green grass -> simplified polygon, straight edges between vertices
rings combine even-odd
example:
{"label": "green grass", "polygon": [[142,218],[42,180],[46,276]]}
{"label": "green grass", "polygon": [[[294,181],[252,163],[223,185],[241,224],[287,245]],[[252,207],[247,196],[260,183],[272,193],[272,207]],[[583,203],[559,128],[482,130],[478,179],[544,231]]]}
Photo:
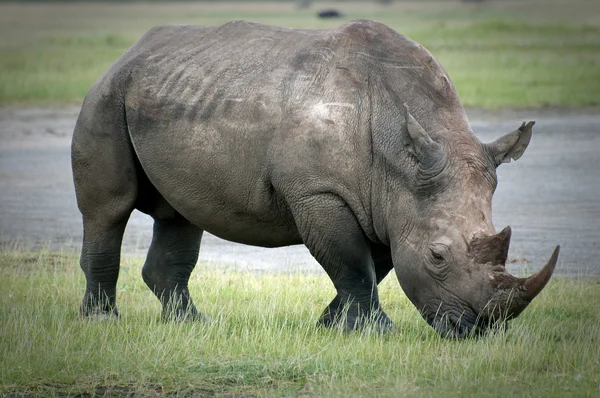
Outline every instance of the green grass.
{"label": "green grass", "polygon": [[322,28],[337,26],[344,21],[320,21],[314,15],[317,9],[334,6],[346,13],[346,19],[369,18],[381,21],[425,45],[447,69],[465,105],[488,108],[558,106],[574,107],[600,105],[600,2],[585,0],[534,0],[518,2],[498,0],[475,5],[451,1],[433,2],[397,2],[391,7],[377,5],[373,2],[351,3],[318,3],[308,10],[297,10],[292,3],[152,3],[30,3],[22,4],[0,3],[0,105],[57,105],[80,102],[94,81],[131,45],[153,25],[174,23],[214,25],[235,19],[245,19],[287,27]]}
{"label": "green grass", "polygon": [[347,334],[315,327],[316,319],[335,292],[325,276],[296,274],[256,274],[199,266],[194,273],[190,287],[198,307],[213,319],[211,324],[166,323],[159,320],[160,305],[143,283],[140,276],[141,258],[126,257],[122,266],[118,289],[118,303],[122,318],[117,321],[84,321],[77,318],[77,308],[84,291],[84,278],[78,266],[76,254],[17,249],[0,251],[0,395],[19,393],[32,395],[91,394],[118,396],[134,393],[144,396],[180,395],[187,396],[390,396],[498,396],[591,397],[600,393],[600,281],[555,279],[519,318],[511,323],[511,330],[476,340],[453,341],[440,338],[422,319],[401,291],[394,277],[385,279],[381,290],[382,304],[399,328],[399,332],[383,336],[363,333]]}

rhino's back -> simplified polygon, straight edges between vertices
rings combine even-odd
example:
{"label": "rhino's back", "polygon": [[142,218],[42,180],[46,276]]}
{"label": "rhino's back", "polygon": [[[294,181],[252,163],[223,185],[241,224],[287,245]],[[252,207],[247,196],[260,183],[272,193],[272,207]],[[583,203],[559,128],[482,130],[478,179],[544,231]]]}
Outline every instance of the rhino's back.
{"label": "rhino's back", "polygon": [[[320,30],[289,29],[241,21],[234,21],[218,27],[178,26],[162,26],[151,29],[115,66],[127,90],[127,106],[136,110],[154,106],[171,118],[183,117],[187,119],[205,121],[218,114],[220,118],[231,116],[235,107],[232,102],[244,102],[244,108],[251,108],[248,116],[261,116],[261,108],[294,111],[304,108],[307,101],[316,98],[351,96],[359,90],[366,94],[370,77],[377,86],[371,88],[378,91],[395,90],[403,101],[415,97],[444,106],[458,103],[458,98],[443,69],[425,48],[382,24],[365,19],[348,23],[336,29]],[[384,77],[392,81],[391,86],[380,86]]]}

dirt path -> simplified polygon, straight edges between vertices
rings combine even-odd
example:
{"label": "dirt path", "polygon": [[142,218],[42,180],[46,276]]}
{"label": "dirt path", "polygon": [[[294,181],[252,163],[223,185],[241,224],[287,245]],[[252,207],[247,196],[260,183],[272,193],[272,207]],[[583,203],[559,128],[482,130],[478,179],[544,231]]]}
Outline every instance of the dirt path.
{"label": "dirt path", "polygon": [[[509,270],[518,273],[526,273],[537,269],[544,263],[556,244],[561,244],[562,251],[557,274],[571,276],[600,276],[600,121],[600,115],[589,112],[567,112],[563,110],[485,112],[472,109],[469,113],[474,130],[483,141],[489,141],[515,128],[524,120],[537,120],[532,142],[525,155],[517,162],[502,166],[499,170],[499,186],[494,197],[494,221],[498,229],[511,224],[513,231]],[[70,168],[70,139],[78,108],[72,107],[57,109],[0,109],[0,243],[19,241],[27,244],[48,245],[53,249],[64,247],[79,248],[81,238],[81,219],[76,206]],[[300,269],[320,272],[320,267],[302,246],[273,249],[265,249],[230,243],[206,233],[201,250],[201,261],[251,270],[287,270]],[[124,252],[144,253],[150,243],[152,224],[150,218],[136,211],[132,216],[126,232]]]}

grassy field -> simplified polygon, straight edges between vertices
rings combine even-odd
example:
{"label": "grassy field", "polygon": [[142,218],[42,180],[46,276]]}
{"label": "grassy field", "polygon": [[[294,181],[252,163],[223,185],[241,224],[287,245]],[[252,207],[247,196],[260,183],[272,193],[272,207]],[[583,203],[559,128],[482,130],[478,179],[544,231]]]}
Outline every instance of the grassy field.
{"label": "grassy field", "polygon": [[522,316],[512,322],[510,330],[477,340],[453,341],[440,338],[421,318],[401,291],[394,276],[384,280],[381,294],[383,305],[399,328],[398,333],[383,336],[360,333],[347,334],[315,328],[317,317],[333,295],[333,288],[325,276],[296,274],[264,275],[218,270],[200,265],[193,275],[191,289],[198,306],[214,320],[211,324],[165,323],[159,320],[159,304],[140,278],[141,258],[125,258],[118,289],[118,302],[122,316],[119,321],[82,321],[77,318],[76,311],[84,289],[84,281],[75,254],[4,249],[0,254],[0,394],[21,393],[30,395],[93,394],[119,396],[135,393],[141,396],[294,396],[461,397],[470,396],[593,397],[600,393],[600,281],[555,279]]}
{"label": "grassy field", "polygon": [[215,25],[234,19],[245,19],[288,27],[321,28],[339,26],[343,21],[320,21],[315,16],[315,11],[332,5],[345,13],[345,19],[369,18],[381,21],[425,45],[444,65],[454,82],[465,105],[489,108],[556,106],[598,106],[600,102],[600,2],[587,0],[533,0],[529,1],[489,1],[478,5],[451,1],[397,2],[391,7],[377,5],[373,2],[351,3],[318,3],[308,10],[297,10],[293,3],[152,3],[28,3],[24,4],[0,3],[0,105],[57,105],[80,102],[91,85],[119,56],[147,30],[154,25],[175,23]]}

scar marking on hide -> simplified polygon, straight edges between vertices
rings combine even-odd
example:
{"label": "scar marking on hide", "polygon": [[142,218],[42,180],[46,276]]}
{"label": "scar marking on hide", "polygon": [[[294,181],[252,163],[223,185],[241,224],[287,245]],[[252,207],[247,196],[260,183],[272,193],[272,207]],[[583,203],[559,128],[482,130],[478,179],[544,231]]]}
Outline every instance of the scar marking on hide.
{"label": "scar marking on hide", "polygon": [[424,69],[424,67],[422,66],[410,65],[400,65],[394,64],[395,60],[381,57],[373,56],[369,54],[362,52],[358,52],[354,54],[363,56],[377,60],[381,65],[389,68],[402,69]]}
{"label": "scar marking on hide", "polygon": [[325,60],[330,61],[336,56],[336,54],[331,48],[325,47],[317,47],[310,50],[303,52],[306,54],[313,54],[318,55],[325,59]]}
{"label": "scar marking on hide", "polygon": [[260,37],[262,38],[257,38],[249,40],[247,43],[251,43],[257,41],[266,41],[275,42],[275,40],[271,38],[267,37]]}
{"label": "scar marking on hide", "polygon": [[349,103],[337,102],[331,102],[327,103],[319,102],[312,107],[312,116],[328,124],[335,124],[331,117],[330,112],[330,107],[337,107],[354,109],[354,104]]}
{"label": "scar marking on hide", "polygon": [[332,102],[328,103],[319,103],[322,104],[324,106],[336,106],[345,107],[354,108],[354,105],[350,103]]}

